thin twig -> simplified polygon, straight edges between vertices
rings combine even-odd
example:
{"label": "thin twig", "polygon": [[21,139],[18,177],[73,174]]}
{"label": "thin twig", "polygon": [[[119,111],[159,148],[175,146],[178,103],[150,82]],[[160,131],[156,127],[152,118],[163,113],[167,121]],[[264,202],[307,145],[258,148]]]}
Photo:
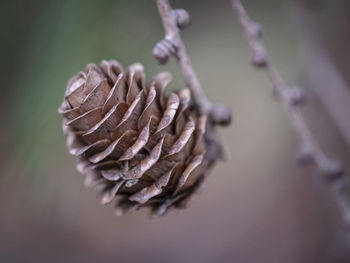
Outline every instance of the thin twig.
{"label": "thin twig", "polygon": [[[180,35],[180,28],[184,27],[183,22],[180,18],[189,17],[188,13],[184,10],[180,9],[173,10],[170,5],[168,0],[157,0],[157,5],[163,24],[165,31],[165,38],[155,46],[154,53],[155,57],[162,63],[165,63],[170,55],[174,55],[178,62],[181,72],[184,77],[186,84],[191,91],[195,105],[200,115],[209,115],[213,122],[217,124],[222,124],[226,125],[230,123],[231,119],[231,112],[224,106],[213,105],[209,100],[202,89],[198,78],[193,68],[185,47]],[[189,18],[187,19],[181,19],[188,22]]]}
{"label": "thin twig", "polygon": [[252,64],[257,67],[264,69],[272,85],[274,92],[280,100],[287,112],[291,122],[297,132],[300,136],[302,141],[303,149],[300,156],[305,159],[307,157],[313,160],[315,164],[330,184],[331,191],[342,216],[343,222],[347,230],[347,234],[350,242],[350,208],[347,202],[344,188],[346,180],[343,170],[339,162],[328,158],[315,138],[311,131],[308,127],[298,107],[303,97],[300,91],[295,88],[289,88],[277,70],[268,58],[265,48],[261,39],[261,28],[260,24],[250,19],[240,0],[231,0],[231,6],[237,17],[238,21],[242,28],[245,36],[252,51]]}
{"label": "thin twig", "polygon": [[[339,69],[334,60],[326,49],[325,44],[321,39],[320,32],[314,20],[314,13],[317,10],[304,6],[308,3],[313,1],[295,1],[293,13],[294,22],[299,29],[299,44],[302,45],[304,51],[302,57],[306,62],[302,70],[310,87],[320,100],[322,104],[329,114],[335,126],[343,138],[347,145],[348,150],[350,151],[350,114],[350,90],[342,73]],[[337,37],[334,41],[338,41]]]}

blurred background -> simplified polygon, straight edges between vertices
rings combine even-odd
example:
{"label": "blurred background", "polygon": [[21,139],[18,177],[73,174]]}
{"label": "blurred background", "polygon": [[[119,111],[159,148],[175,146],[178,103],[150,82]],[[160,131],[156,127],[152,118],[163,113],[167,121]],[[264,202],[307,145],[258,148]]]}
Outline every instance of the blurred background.
{"label": "blurred background", "polygon": [[[350,257],[338,213],[327,186],[318,173],[309,168],[304,169],[297,166],[295,160],[299,140],[280,104],[272,99],[270,84],[263,72],[253,69],[249,63],[250,51],[227,1],[195,1],[171,0],[172,7],[186,8],[192,16],[192,26],[182,32],[190,57],[204,89],[213,101],[231,106],[234,114],[234,124],[219,131],[227,153],[227,160],[217,165],[207,181],[203,193],[196,197],[188,210],[173,211],[161,218],[151,218],[145,210],[121,217],[114,217],[111,207],[102,207],[94,193],[84,189],[82,176],[75,170],[75,159],[66,151],[65,138],[61,130],[61,118],[57,111],[63,97],[67,80],[91,62],[99,63],[103,59],[116,59],[125,66],[135,62],[143,62],[148,79],[159,71],[169,70],[174,77],[169,89],[182,88],[184,83],[173,58],[166,66],[159,66],[152,55],[153,46],[164,36],[155,1],[81,0],[2,0],[0,14],[0,32],[1,84],[0,109],[1,126],[0,135],[0,262],[236,262],[297,263],[350,262]],[[345,130],[350,111],[346,111],[350,68],[349,50],[350,38],[350,1],[277,1],[261,1],[245,0],[245,5],[252,17],[264,25],[264,40],[270,57],[289,84],[302,86],[308,95],[308,103],[304,109],[305,115],[322,145],[331,156],[337,156],[349,167],[349,130]]]}

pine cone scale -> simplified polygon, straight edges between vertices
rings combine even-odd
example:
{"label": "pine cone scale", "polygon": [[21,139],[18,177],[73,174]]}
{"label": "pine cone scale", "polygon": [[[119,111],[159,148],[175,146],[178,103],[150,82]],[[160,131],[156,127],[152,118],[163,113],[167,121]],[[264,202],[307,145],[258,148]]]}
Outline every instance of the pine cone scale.
{"label": "pine cone scale", "polygon": [[150,132],[150,124],[151,118],[148,123],[141,131],[138,137],[132,146],[129,147],[123,154],[119,159],[119,161],[124,161],[129,160],[135,157],[136,154],[145,146],[148,141]]}
{"label": "pine cone scale", "polygon": [[80,113],[85,112],[86,112],[97,107],[102,107],[104,104],[109,93],[110,89],[110,87],[107,80],[105,79],[92,90],[77,109],[78,109]]}

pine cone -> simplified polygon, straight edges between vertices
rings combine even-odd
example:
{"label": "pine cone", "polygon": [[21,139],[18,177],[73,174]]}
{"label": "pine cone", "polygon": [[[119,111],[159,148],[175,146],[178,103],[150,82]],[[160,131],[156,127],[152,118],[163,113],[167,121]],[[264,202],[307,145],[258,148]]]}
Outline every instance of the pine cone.
{"label": "pine cone", "polygon": [[171,80],[171,74],[164,72],[156,75],[150,83],[146,85],[144,72],[142,64],[133,64],[124,72],[122,66],[116,61],[102,61],[100,65],[88,64],[84,72],[80,72],[69,80],[64,99],[59,111],[63,116],[63,130],[67,137],[67,144],[70,154],[78,156],[77,170],[85,176],[85,184],[89,187],[95,187],[101,195],[101,204],[108,204],[117,196],[116,213],[120,214],[137,209],[144,206],[149,206],[156,215],[163,215],[169,207],[184,207],[194,194],[201,186],[210,166],[214,163],[217,157],[209,159],[206,154],[209,146],[205,141],[206,116],[198,116],[190,106],[190,90],[182,89],[167,96],[164,93],[165,88]]}

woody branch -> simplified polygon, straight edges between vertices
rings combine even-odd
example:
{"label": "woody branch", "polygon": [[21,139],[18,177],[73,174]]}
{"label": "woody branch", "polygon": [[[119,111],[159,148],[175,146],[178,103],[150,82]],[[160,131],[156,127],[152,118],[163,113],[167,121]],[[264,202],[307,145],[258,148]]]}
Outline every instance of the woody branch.
{"label": "woody branch", "polygon": [[214,105],[207,97],[202,89],[198,78],[193,68],[180,34],[180,29],[182,29],[189,25],[190,21],[190,17],[186,10],[180,9],[172,9],[168,0],[157,0],[158,11],[161,17],[165,32],[165,37],[162,41],[158,42],[154,48],[153,53],[156,59],[162,64],[166,63],[168,59],[171,55],[176,58],[182,74],[185,80],[187,86],[191,91],[193,98],[194,104],[200,115],[208,115],[210,120],[215,124],[228,125],[231,121],[231,112],[227,107],[220,105]]}
{"label": "woody branch", "polygon": [[298,156],[300,161],[312,160],[315,165],[330,185],[331,192],[338,207],[347,231],[348,239],[350,243],[350,207],[346,199],[345,188],[347,181],[342,167],[339,161],[328,158],[308,126],[300,111],[299,107],[304,101],[304,96],[300,89],[288,87],[287,85],[275,67],[268,58],[265,48],[261,39],[262,31],[260,24],[252,20],[247,13],[240,0],[231,0],[231,5],[233,10],[237,17],[238,22],[242,28],[245,37],[252,51],[252,64],[258,68],[264,69],[272,85],[273,90],[283,105],[287,113],[294,128],[301,138],[302,146]]}

